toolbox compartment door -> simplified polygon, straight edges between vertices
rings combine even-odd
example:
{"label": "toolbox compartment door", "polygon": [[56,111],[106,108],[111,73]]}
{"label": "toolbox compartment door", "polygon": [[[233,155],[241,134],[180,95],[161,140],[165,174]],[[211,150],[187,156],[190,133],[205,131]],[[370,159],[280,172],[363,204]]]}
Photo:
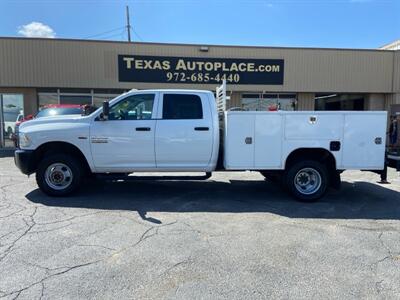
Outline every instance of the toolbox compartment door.
{"label": "toolbox compartment door", "polygon": [[225,122],[225,157],[224,164],[226,169],[235,169],[239,170],[246,169],[252,169],[254,166],[254,147],[255,143],[254,136],[255,114],[241,112],[239,113],[234,112],[226,114]]}
{"label": "toolbox compartment door", "polygon": [[275,169],[282,166],[282,147],[283,129],[282,114],[267,112],[265,113],[260,113],[256,115],[255,126],[255,167],[261,169]]}
{"label": "toolbox compartment door", "polygon": [[342,167],[345,169],[362,169],[366,170],[383,169],[384,165],[385,157],[386,131],[386,120],[387,116],[386,112],[367,113],[366,112],[358,114],[345,114],[344,131],[344,137],[342,159]]}

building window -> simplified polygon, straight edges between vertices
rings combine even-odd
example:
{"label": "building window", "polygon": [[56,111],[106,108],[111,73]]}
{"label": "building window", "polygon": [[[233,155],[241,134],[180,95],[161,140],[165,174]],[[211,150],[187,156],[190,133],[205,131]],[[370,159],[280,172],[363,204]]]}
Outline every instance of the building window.
{"label": "building window", "polygon": [[118,96],[120,94],[94,94],[93,97],[93,101],[92,105],[97,108],[102,106],[103,102],[105,101],[109,101],[114,98]]}
{"label": "building window", "polygon": [[62,89],[46,88],[38,89],[38,98],[39,110],[45,106],[49,105],[58,104],[75,104],[82,105],[89,104],[95,107],[100,107],[104,101],[108,101],[116,97],[125,91],[124,90],[118,89]]}
{"label": "building window", "polygon": [[0,147],[14,147],[14,143],[12,139],[14,137],[16,130],[16,122],[22,120],[24,113],[23,109],[24,107],[24,100],[22,94],[0,94]]}
{"label": "building window", "polygon": [[39,110],[45,106],[51,104],[59,104],[59,98],[58,93],[38,93],[39,109]]}
{"label": "building window", "polygon": [[364,110],[364,105],[365,95],[359,94],[347,94],[325,93],[317,93],[315,97],[315,110],[320,111],[336,111],[340,110],[355,111],[360,111]]}
{"label": "building window", "polygon": [[288,93],[244,93],[241,97],[241,104],[243,109],[249,111],[270,111],[279,110],[294,111],[296,104],[296,94]]}
{"label": "building window", "polygon": [[92,96],[90,95],[60,95],[60,104],[72,104],[83,105],[87,104],[91,105],[92,103]]}
{"label": "building window", "polygon": [[113,99],[126,91],[127,90],[119,89],[94,89],[93,92],[93,100],[92,105],[97,108],[102,106],[103,102],[105,101],[109,101]]}

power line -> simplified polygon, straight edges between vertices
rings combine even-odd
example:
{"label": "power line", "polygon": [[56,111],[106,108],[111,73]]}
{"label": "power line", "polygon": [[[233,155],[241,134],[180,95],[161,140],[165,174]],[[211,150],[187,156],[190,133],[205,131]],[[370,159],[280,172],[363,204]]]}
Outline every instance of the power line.
{"label": "power line", "polygon": [[[136,37],[137,37],[139,41],[143,41],[143,39],[139,33],[132,27],[130,23],[129,12],[129,8],[130,7],[126,6],[126,21],[127,21],[126,25],[103,32],[85,37],[82,39],[88,39],[96,37],[98,37],[102,39],[108,39],[114,37],[119,36],[123,39],[124,35],[127,34],[128,42],[131,42],[131,29],[133,33]],[[121,31],[118,33],[113,33],[117,31]]]}
{"label": "power line", "polygon": [[123,37],[125,33],[125,29],[126,31],[125,27],[123,30],[117,33],[109,35],[102,37],[102,39],[109,39],[113,37],[120,36],[118,37]]}
{"label": "power line", "polygon": [[123,28],[125,29],[125,26],[124,26],[120,27],[107,31],[93,35],[85,37],[83,38],[86,39],[87,39],[100,36],[110,33],[114,32],[118,30],[121,30]]}
{"label": "power line", "polygon": [[137,31],[132,28],[133,33],[135,34],[140,41],[143,41],[142,37],[136,32]]}

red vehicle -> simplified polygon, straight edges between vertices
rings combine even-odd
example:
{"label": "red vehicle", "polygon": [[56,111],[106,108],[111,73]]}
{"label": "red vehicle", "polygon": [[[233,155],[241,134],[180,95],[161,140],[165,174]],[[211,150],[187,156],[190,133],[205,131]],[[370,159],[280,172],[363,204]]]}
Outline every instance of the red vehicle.
{"label": "red vehicle", "polygon": [[81,115],[85,113],[85,111],[91,106],[86,105],[64,104],[50,104],[45,106],[35,115],[28,115],[21,120],[15,123],[15,132],[13,138],[14,143],[17,148],[18,146],[18,133],[20,124],[27,121],[31,120],[35,118],[39,118],[60,115],[71,115],[76,114]]}

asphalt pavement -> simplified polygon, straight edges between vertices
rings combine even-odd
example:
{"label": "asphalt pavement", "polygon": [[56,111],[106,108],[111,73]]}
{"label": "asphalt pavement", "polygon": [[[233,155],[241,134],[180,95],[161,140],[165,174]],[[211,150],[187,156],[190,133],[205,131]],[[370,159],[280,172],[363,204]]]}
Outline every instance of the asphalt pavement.
{"label": "asphalt pavement", "polygon": [[380,177],[374,173],[349,171],[344,173],[341,191],[331,190],[320,202],[309,204],[296,202],[276,185],[267,181],[257,172],[232,172],[216,173],[206,181],[175,181],[99,182],[85,185],[77,195],[65,198],[51,198],[38,191],[33,175],[29,179],[15,168],[12,158],[0,158],[0,299],[253,299],[400,299],[400,176],[391,169],[389,175],[390,185],[376,184]]}

